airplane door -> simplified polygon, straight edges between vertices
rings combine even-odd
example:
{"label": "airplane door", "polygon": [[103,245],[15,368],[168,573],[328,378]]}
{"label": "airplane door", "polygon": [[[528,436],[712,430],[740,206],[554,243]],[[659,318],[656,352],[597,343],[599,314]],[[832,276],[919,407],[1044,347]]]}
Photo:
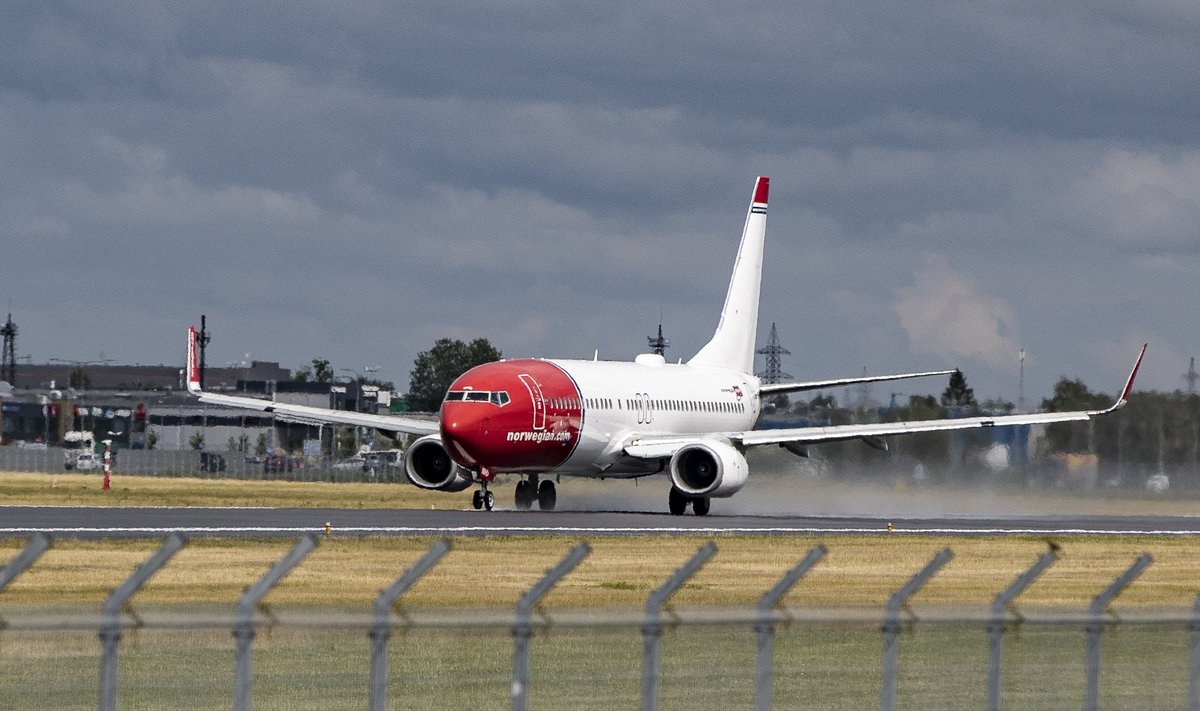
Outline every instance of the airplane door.
{"label": "airplane door", "polygon": [[517,376],[528,389],[533,405],[533,425],[532,429],[536,431],[544,430],[546,422],[546,403],[539,383],[529,374],[522,373]]}

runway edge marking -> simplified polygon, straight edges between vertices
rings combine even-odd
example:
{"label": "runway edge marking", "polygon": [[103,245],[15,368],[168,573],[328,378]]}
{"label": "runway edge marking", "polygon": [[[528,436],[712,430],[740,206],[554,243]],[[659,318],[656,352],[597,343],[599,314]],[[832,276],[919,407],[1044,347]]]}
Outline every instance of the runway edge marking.
{"label": "runway edge marking", "polygon": [[[1125,530],[1069,528],[1050,529],[970,528],[896,528],[890,532],[882,528],[790,527],[748,527],[726,528],[691,527],[495,527],[481,526],[425,527],[381,526],[377,527],[334,526],[334,531],[340,534],[386,534],[409,535],[452,534],[689,534],[717,535],[722,534],[873,534],[882,536],[939,534],[944,535],[1089,535],[1112,536],[1200,536],[1200,530]],[[46,534],[203,534],[324,533],[324,525],[296,527],[76,527],[66,528],[44,527],[22,527],[0,528],[0,535]]]}

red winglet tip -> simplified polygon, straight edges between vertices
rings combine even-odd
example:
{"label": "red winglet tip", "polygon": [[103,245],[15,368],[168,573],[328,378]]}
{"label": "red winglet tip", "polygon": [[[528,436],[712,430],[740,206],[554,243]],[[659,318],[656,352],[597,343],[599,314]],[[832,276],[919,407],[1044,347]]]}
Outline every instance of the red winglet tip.
{"label": "red winglet tip", "polygon": [[768,200],[769,182],[769,178],[765,176],[759,176],[756,183],[755,193],[753,201],[755,203],[767,204]]}
{"label": "red winglet tip", "polygon": [[1131,372],[1121,397],[1123,401],[1128,399],[1131,393],[1133,386],[1149,343],[1144,343],[1140,351],[1139,355]]}

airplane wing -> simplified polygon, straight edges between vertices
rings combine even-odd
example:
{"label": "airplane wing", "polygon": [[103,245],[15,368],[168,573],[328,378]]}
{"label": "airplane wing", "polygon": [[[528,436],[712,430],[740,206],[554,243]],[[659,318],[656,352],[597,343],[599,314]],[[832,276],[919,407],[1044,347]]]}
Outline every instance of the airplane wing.
{"label": "airplane wing", "polygon": [[[1144,343],[1118,399],[1110,407],[1100,410],[1023,414],[1002,416],[860,424],[728,432],[714,435],[742,448],[773,444],[815,444],[861,438],[869,441],[879,437],[925,432],[944,431],[1086,420],[1113,412],[1126,405],[1147,346]],[[697,441],[697,436],[664,435],[635,437],[623,449],[627,455],[642,459],[657,459],[672,456],[679,448]]]}
{"label": "airplane wing", "polygon": [[760,392],[763,396],[787,392],[808,391],[848,385],[925,377],[952,374],[955,370],[946,370],[875,376],[866,376],[814,381],[786,383],[764,384],[760,387]]}
{"label": "airplane wing", "polygon": [[234,407],[270,413],[281,419],[307,423],[323,423],[370,427],[393,432],[422,435],[439,433],[439,423],[432,420],[374,414],[276,402],[252,397],[228,395],[203,391],[200,386],[195,327],[189,328],[188,342],[187,383],[189,392],[197,397],[202,402],[221,406]]}

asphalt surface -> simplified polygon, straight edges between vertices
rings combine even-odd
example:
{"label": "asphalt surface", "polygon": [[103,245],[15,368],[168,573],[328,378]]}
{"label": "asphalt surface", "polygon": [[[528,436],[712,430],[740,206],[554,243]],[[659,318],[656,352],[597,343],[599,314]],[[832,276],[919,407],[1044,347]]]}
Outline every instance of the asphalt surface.
{"label": "asphalt surface", "polygon": [[691,534],[712,535],[736,533],[782,535],[888,533],[889,523],[893,534],[980,535],[1200,535],[1200,517],[1166,516],[968,516],[951,518],[848,516],[674,516],[658,513],[496,510],[491,512],[468,510],[265,508],[0,506],[0,537],[24,537],[40,532],[59,537],[97,538],[154,537],[176,532],[191,536],[294,536],[310,533],[324,534],[328,523],[331,535],[548,535],[577,536]]}

